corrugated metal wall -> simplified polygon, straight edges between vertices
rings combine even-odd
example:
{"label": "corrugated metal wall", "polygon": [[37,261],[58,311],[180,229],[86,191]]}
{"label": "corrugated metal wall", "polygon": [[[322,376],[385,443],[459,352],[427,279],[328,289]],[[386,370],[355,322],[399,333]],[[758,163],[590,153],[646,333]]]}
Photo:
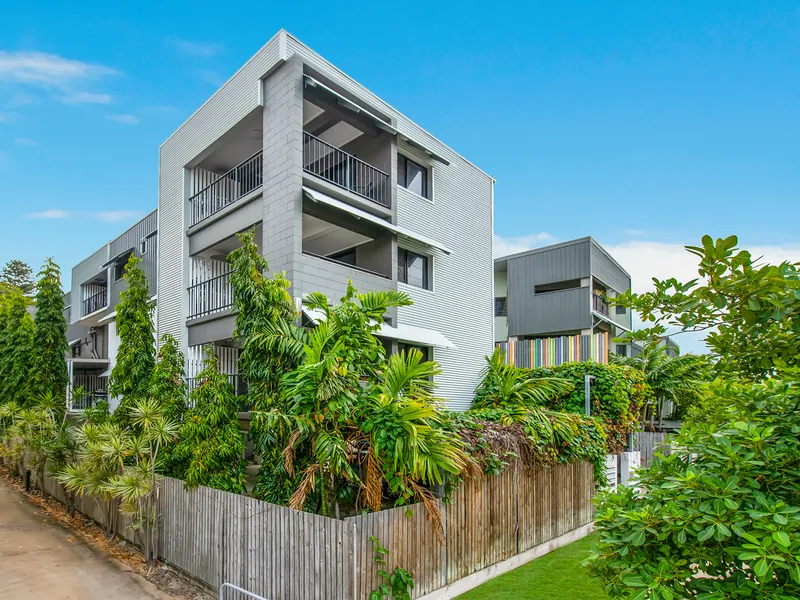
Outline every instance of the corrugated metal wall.
{"label": "corrugated metal wall", "polygon": [[[142,259],[140,266],[145,272],[148,281],[150,296],[155,295],[157,288],[157,237],[147,237],[157,231],[158,219],[158,211],[155,210],[135,224],[125,232],[110,242],[110,257],[114,257],[129,250],[133,250],[135,255]],[[114,282],[111,277],[110,304],[112,308],[118,304],[121,292],[128,287],[124,280]],[[142,254],[142,242],[143,238],[148,238],[145,243],[144,254]]]}
{"label": "corrugated metal wall", "polygon": [[72,268],[71,285],[71,311],[70,315],[73,323],[77,321],[83,316],[83,296],[82,285],[107,269],[103,268],[103,264],[109,260],[110,245],[106,244],[94,253]]}
{"label": "corrugated metal wall", "polygon": [[261,79],[278,64],[280,57],[280,35],[276,35],[224,85],[185,123],[161,146],[159,165],[159,233],[158,252],[160,267],[158,271],[159,308],[158,313],[158,337],[168,332],[181,342],[185,351],[187,345],[186,320],[188,274],[186,269],[187,241],[185,236],[188,192],[184,187],[186,175],[184,169],[221,136],[259,105],[261,92]]}

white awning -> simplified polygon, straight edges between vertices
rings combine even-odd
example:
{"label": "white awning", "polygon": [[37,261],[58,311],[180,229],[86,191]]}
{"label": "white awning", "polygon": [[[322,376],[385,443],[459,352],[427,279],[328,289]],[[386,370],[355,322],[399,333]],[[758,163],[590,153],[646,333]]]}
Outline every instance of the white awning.
{"label": "white awning", "polygon": [[602,314],[598,312],[593,310],[592,315],[603,321],[627,332],[631,332],[632,330],[618,323],[609,317]]}
{"label": "white awning", "polygon": [[304,306],[302,306],[302,312],[309,320],[315,324],[326,320],[326,316],[325,312],[319,309],[314,308],[314,309]]}
{"label": "white awning", "polygon": [[414,232],[404,227],[390,223],[387,221],[360,209],[320,192],[304,186],[303,189],[305,195],[314,202],[320,202],[348,213],[360,219],[362,219],[391,231],[399,235],[423,244],[437,249],[447,254],[452,254],[451,250],[442,244],[426,236]]}
{"label": "white awning", "polygon": [[78,357],[74,358],[70,357],[66,357],[66,362],[70,363],[79,364],[92,365],[96,365],[100,366],[109,364],[109,359],[95,358],[82,358]]}
{"label": "white awning", "polygon": [[76,345],[82,341],[82,338],[78,338],[78,339],[68,342],[68,346],[71,347]]}
{"label": "white awning", "polygon": [[435,330],[404,324],[399,324],[398,327],[392,327],[384,323],[377,335],[384,337],[414,344],[450,349],[456,349],[456,346],[445,336],[440,332]]}
{"label": "white awning", "polygon": [[106,321],[114,320],[118,312],[114,311],[113,312],[109,314],[98,320],[98,324],[101,323],[108,322]]}
{"label": "white awning", "polygon": [[447,166],[451,163],[446,159],[428,148],[428,147],[414,139],[410,138],[404,134],[398,133],[398,138],[407,144],[431,158],[438,161]]}
{"label": "white awning", "polygon": [[106,378],[110,377],[111,371],[111,369],[108,369],[101,374],[97,377]]}

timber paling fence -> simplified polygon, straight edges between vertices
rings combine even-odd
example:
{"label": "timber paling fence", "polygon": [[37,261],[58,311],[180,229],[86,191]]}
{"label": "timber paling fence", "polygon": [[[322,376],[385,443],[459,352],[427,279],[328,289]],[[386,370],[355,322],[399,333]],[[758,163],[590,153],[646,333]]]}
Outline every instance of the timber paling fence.
{"label": "timber paling fence", "polygon": [[671,454],[671,447],[667,442],[668,434],[660,432],[635,432],[634,439],[633,450],[641,452],[641,467],[649,466],[653,462],[656,452],[666,455]]}
{"label": "timber paling fence", "polygon": [[[513,468],[499,475],[464,482],[454,493],[450,504],[437,501],[445,517],[445,545],[440,543],[421,503],[339,520],[299,511],[244,496],[203,487],[188,491],[181,480],[163,478],[159,491],[158,504],[161,518],[158,552],[162,560],[215,589],[226,581],[271,600],[366,600],[381,581],[372,546],[372,535],[388,550],[386,571],[399,566],[411,572],[415,586],[411,598],[417,598],[592,522],[593,469],[590,463],[573,463],[529,470]],[[92,497],[76,497],[75,509],[105,526],[106,513]],[[124,515],[116,514],[119,535],[136,544],[135,533]],[[45,478],[46,492],[65,503],[63,489],[53,478]],[[229,598],[246,598],[242,593],[231,592]]]}

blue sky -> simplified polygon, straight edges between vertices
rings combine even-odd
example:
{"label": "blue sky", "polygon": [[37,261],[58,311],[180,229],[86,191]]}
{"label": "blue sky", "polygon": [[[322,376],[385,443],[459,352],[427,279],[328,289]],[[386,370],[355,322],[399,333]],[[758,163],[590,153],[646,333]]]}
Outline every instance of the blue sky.
{"label": "blue sky", "polygon": [[623,3],[574,2],[526,3],[267,3],[16,3],[0,9],[0,92],[0,261],[19,257],[36,267],[50,254],[66,269],[156,206],[158,145],[282,26],[496,178],[496,231],[499,248],[511,250],[590,234],[612,249],[642,287],[649,277],[679,263],[680,245],[696,242],[703,233],[738,234],[745,245],[762,248],[767,256],[787,257],[798,252],[798,141],[800,137],[800,4],[751,0],[747,2]]}

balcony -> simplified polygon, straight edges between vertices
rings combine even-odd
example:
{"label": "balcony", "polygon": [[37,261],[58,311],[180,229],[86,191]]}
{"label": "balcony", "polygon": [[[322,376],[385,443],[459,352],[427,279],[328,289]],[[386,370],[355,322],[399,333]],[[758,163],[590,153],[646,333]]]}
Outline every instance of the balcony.
{"label": "balcony", "polygon": [[106,287],[104,287],[90,292],[92,293],[83,299],[82,316],[86,316],[104,308],[107,306],[108,296],[108,291]]}
{"label": "balcony", "polygon": [[230,281],[231,270],[192,285],[188,288],[189,296],[189,318],[199,318],[230,309],[233,305],[233,291]]}
{"label": "balcony", "polygon": [[389,174],[345,152],[323,140],[309,133],[304,131],[303,136],[303,163],[304,171],[321,178],[335,185],[358,195],[384,208],[391,208],[391,179]]}
{"label": "balcony", "polygon": [[609,306],[607,301],[605,297],[593,291],[592,296],[592,310],[596,312],[605,316],[609,316]]}
{"label": "balcony", "polygon": [[263,150],[259,151],[237,165],[192,196],[189,200],[190,206],[190,225],[196,225],[233,203],[261,187],[263,182]]}

